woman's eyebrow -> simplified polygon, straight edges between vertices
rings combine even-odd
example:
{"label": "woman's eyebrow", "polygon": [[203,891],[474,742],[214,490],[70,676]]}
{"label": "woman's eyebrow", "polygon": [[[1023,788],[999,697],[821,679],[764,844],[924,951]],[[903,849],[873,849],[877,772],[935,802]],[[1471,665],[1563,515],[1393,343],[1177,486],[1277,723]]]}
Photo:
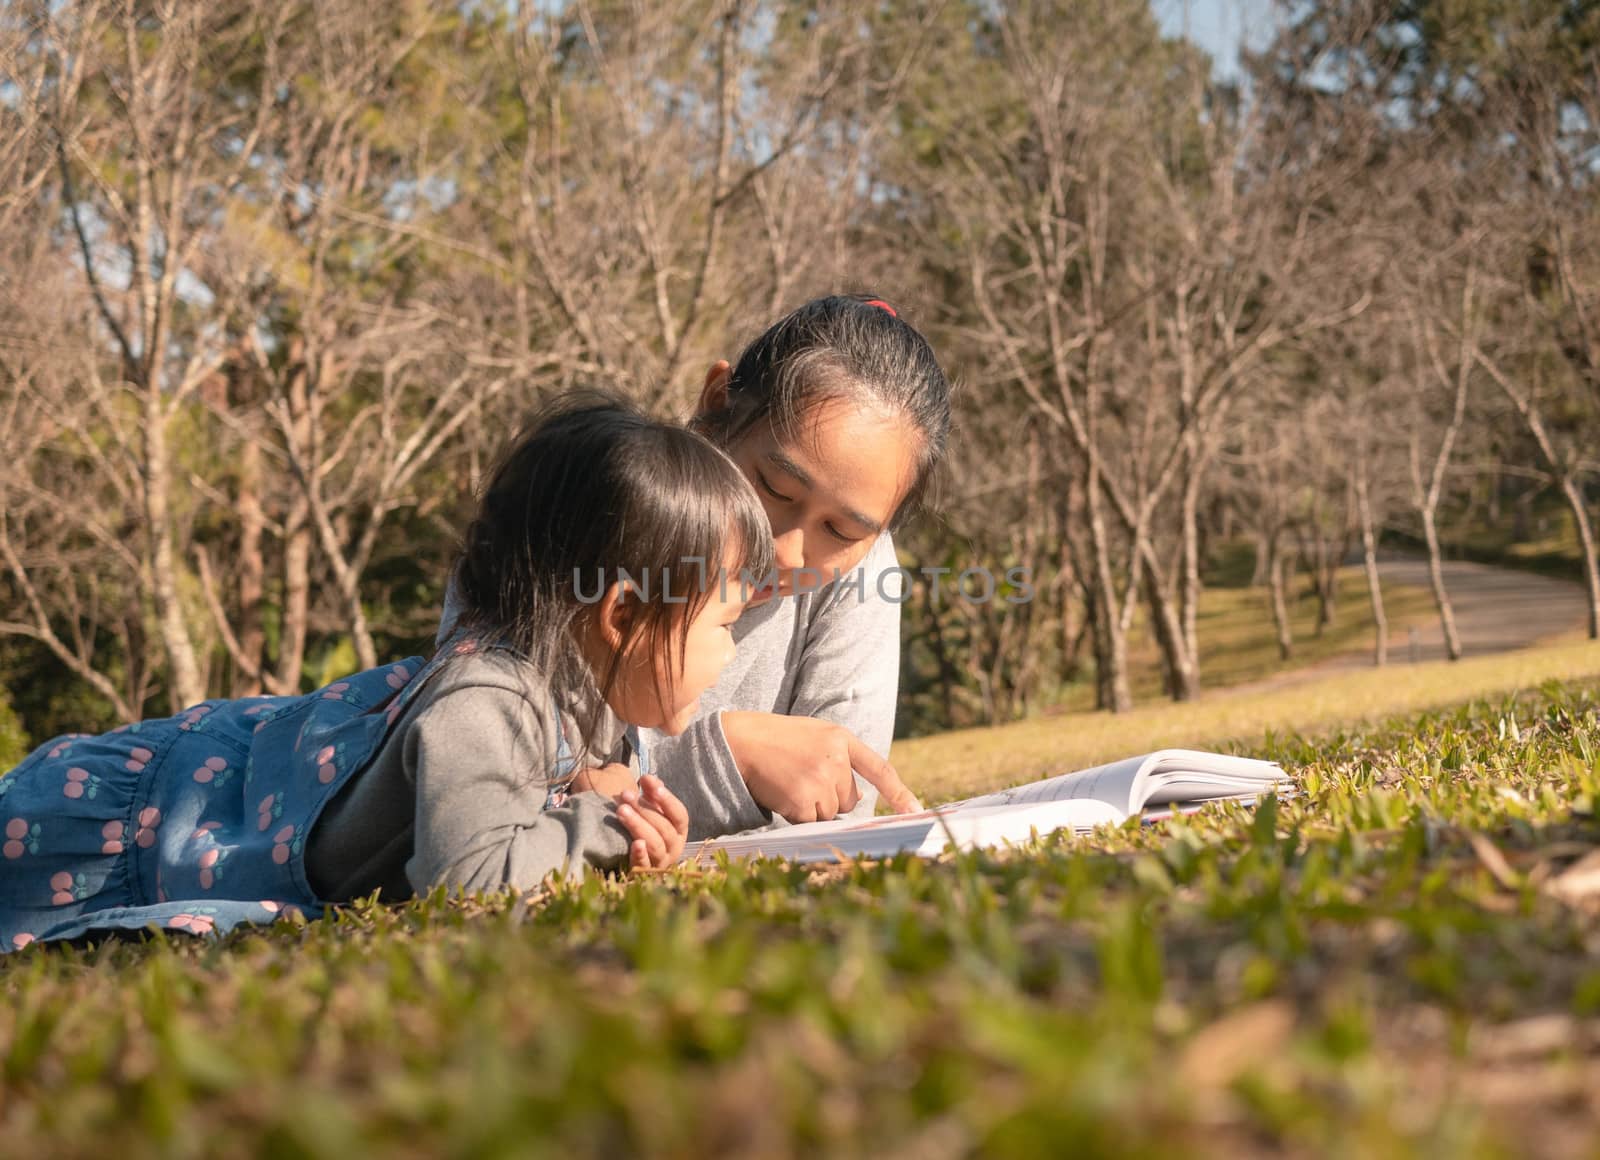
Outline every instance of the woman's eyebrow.
{"label": "woman's eyebrow", "polygon": [[879,521],[873,519],[853,509],[846,509],[845,514],[852,520],[868,530],[870,534],[880,534],[884,529],[884,525]]}
{"label": "woman's eyebrow", "polygon": [[814,482],[810,474],[791,459],[780,451],[770,451],[764,457],[777,467],[793,477],[804,486],[809,488],[813,486]]}

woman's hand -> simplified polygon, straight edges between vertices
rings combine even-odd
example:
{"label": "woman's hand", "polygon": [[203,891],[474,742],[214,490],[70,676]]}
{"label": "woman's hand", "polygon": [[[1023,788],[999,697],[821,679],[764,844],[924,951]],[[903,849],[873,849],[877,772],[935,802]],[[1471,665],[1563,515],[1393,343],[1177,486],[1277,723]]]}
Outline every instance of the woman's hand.
{"label": "woman's hand", "polygon": [[891,765],[845,727],[819,719],[757,712],[724,711],[721,716],[724,734],[752,798],[764,808],[794,823],[828,820],[855,807],[860,796],[852,771],[876,787],[894,813],[914,812],[922,808]]}
{"label": "woman's hand", "polygon": [[682,802],[655,776],[647,775],[640,779],[638,788],[630,788],[620,795],[617,816],[630,833],[630,866],[631,870],[664,869],[678,862],[686,843],[688,828],[688,813]]}
{"label": "woman's hand", "polygon": [[569,793],[597,792],[614,800],[619,799],[626,791],[636,788],[637,782],[633,771],[629,766],[618,763],[611,763],[602,767],[584,769],[574,777],[569,789]]}

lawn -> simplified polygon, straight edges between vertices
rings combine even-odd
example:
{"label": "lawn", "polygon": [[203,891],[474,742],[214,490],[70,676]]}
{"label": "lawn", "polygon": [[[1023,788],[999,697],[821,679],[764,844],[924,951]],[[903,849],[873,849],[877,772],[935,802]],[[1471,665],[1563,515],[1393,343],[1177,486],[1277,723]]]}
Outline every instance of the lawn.
{"label": "lawn", "polygon": [[[1305,705],[1264,730],[1265,709],[1219,720],[1234,749],[1278,758],[1300,775],[1301,796],[1251,813],[1232,806],[1172,824],[1043,841],[1025,850],[808,870],[772,864],[558,888],[528,901],[427,899],[398,909],[363,905],[331,921],[242,933],[223,941],[28,949],[0,961],[0,1136],[9,1155],[533,1156],[1060,1155],[1591,1156],[1600,1117],[1600,689],[1582,679],[1418,714],[1406,699],[1448,694],[1444,675],[1387,700],[1407,715],[1364,726],[1330,727],[1340,691],[1313,722]],[[1592,665],[1600,650],[1549,650],[1541,672]],[[1078,721],[1059,720],[1058,762],[1112,738],[1073,748]],[[1462,664],[1452,669],[1458,700],[1491,677]],[[1153,736],[1130,725],[1115,741],[1133,752]],[[1538,666],[1522,657],[1499,674],[1510,685]],[[1041,761],[1042,741],[1015,764]]]}

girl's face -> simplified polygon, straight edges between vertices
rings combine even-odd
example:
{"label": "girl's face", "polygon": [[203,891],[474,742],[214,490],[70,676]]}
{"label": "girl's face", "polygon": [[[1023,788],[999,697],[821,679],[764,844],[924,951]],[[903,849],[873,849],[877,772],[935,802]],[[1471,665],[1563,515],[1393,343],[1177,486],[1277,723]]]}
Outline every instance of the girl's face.
{"label": "girl's face", "polygon": [[[735,570],[725,586],[708,576],[713,587],[709,599],[689,624],[680,658],[675,638],[665,656],[655,653],[647,639],[636,639],[621,660],[607,703],[622,721],[676,735],[683,732],[698,714],[700,696],[714,683],[735,654],[732,627],[747,606]],[[618,602],[612,590],[598,605],[601,636],[613,654],[623,638],[621,628],[626,622],[626,602]]]}
{"label": "girl's face", "polygon": [[[754,592],[752,603],[826,584],[857,566],[892,519],[914,481],[922,435],[900,414],[835,398],[820,403],[805,414],[796,429],[783,438],[770,424],[759,423],[726,450],[755,487],[772,525],[778,586]],[[715,367],[702,402],[704,409],[718,398]],[[726,372],[722,371],[720,397],[726,406]]]}

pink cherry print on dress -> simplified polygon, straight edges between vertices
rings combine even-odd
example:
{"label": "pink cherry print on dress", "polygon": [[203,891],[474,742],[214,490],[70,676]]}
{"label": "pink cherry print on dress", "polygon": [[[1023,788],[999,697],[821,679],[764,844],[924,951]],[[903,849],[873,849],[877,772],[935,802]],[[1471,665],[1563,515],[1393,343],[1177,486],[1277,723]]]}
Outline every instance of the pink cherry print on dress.
{"label": "pink cherry print on dress", "polygon": [[199,880],[202,889],[211,889],[215,882],[214,868],[220,856],[219,850],[212,848],[201,854]]}
{"label": "pink cherry print on dress", "polygon": [[74,767],[67,770],[66,775],[67,780],[63,787],[63,792],[66,797],[74,799],[81,798],[85,791],[85,784],[90,776],[87,771],[78,767]]}
{"label": "pink cherry print on dress", "polygon": [[161,815],[159,809],[152,807],[146,807],[140,812],[138,820],[139,827],[135,834],[134,841],[140,848],[148,848],[154,845],[156,839],[155,830],[160,823]]}
{"label": "pink cherry print on dress", "polygon": [[124,822],[114,820],[106,822],[101,831],[102,836],[105,840],[102,846],[102,854],[111,855],[121,854],[125,848],[122,839],[124,835]]}
{"label": "pink cherry print on dress", "polygon": [[336,767],[332,762],[336,749],[332,746],[326,746],[318,752],[315,759],[319,765],[318,772],[319,781],[325,785],[330,783],[338,773]]}
{"label": "pink cherry print on dress", "polygon": [[225,759],[219,756],[208,757],[200,767],[196,769],[193,775],[195,781],[203,784],[212,782],[216,776],[227,768],[227,763]]}
{"label": "pink cherry print on dress", "polygon": [[214,821],[209,821],[204,823],[193,832],[191,840],[201,840],[212,831],[220,828],[221,823]]}
{"label": "pink cherry print on dress", "polygon": [[408,683],[411,678],[410,670],[403,665],[395,664],[386,676],[385,681],[391,689],[398,690]]}
{"label": "pink cherry print on dress", "polygon": [[139,772],[143,770],[152,756],[152,751],[142,746],[136,746],[130,750],[130,758],[125,764],[125,768],[132,772]]}
{"label": "pink cherry print on dress", "polygon": [[53,759],[60,757],[69,748],[70,742],[63,742],[53,747],[48,753],[47,757]]}
{"label": "pink cherry print on dress", "polygon": [[189,731],[207,714],[211,712],[211,705],[199,704],[188,708],[183,715],[183,719],[179,726],[180,730]]}
{"label": "pink cherry print on dress", "polygon": [[53,875],[50,883],[53,890],[52,903],[57,906],[69,904],[75,900],[71,889],[74,882],[73,875],[67,871],[61,871]]}
{"label": "pink cherry print on dress", "polygon": [[293,825],[285,825],[275,834],[273,839],[275,843],[271,856],[275,864],[282,865],[288,862],[291,852],[288,842],[294,835],[295,830]]}
{"label": "pink cherry print on dress", "polygon": [[269,827],[273,819],[273,808],[276,802],[276,793],[264,798],[258,807],[258,830],[264,833]]}
{"label": "pink cherry print on dress", "polygon": [[16,949],[20,949],[35,941],[35,936],[27,932],[19,932],[13,935],[13,944]]}
{"label": "pink cherry print on dress", "polygon": [[322,698],[329,700],[343,700],[342,694],[350,687],[349,682],[340,681],[330,685],[323,693]]}
{"label": "pink cherry print on dress", "polygon": [[28,834],[28,825],[25,819],[19,818],[12,818],[6,825],[5,833],[8,840],[1,851],[7,859],[21,858],[26,848],[21,840]]}

